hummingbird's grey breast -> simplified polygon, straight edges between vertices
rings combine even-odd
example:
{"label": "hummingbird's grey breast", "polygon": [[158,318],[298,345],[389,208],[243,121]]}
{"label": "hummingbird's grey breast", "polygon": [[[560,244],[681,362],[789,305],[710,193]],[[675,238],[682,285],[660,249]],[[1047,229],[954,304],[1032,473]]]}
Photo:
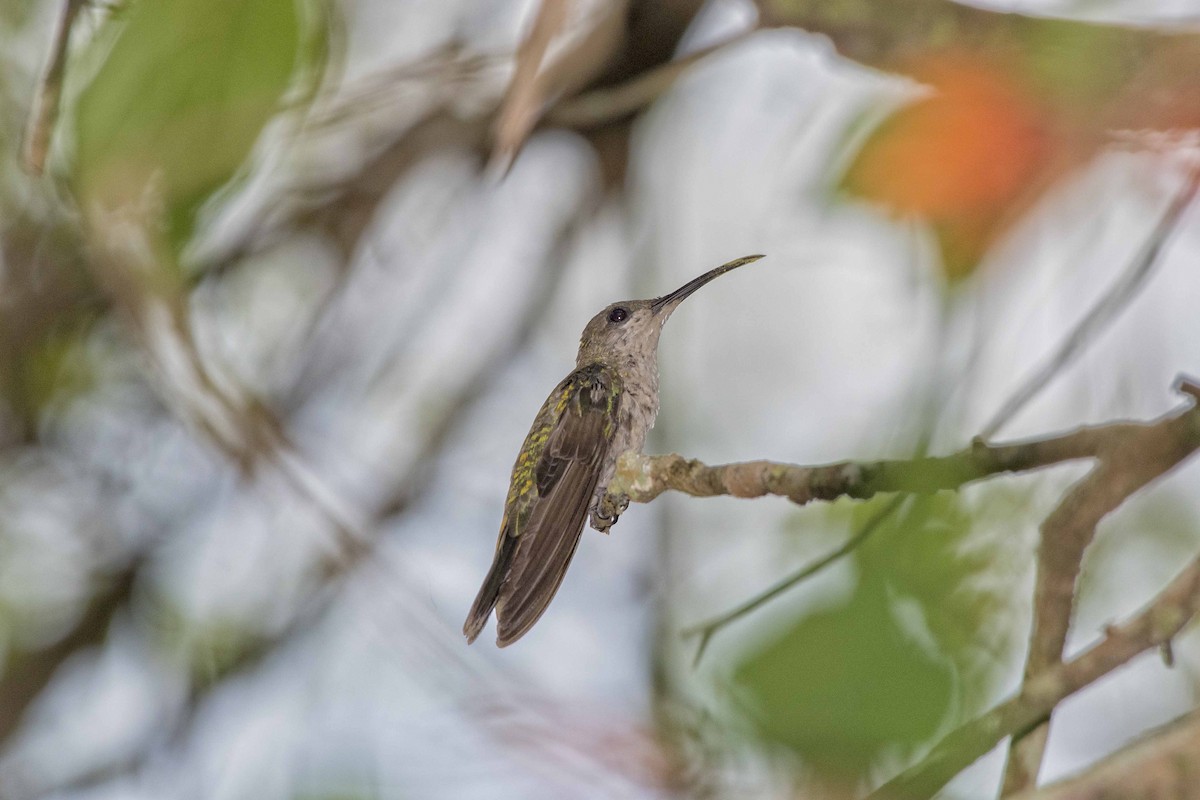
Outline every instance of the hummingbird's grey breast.
{"label": "hummingbird's grey breast", "polygon": [[596,494],[588,513],[594,512],[597,504],[602,499],[615,472],[618,458],[627,451],[642,452],[649,430],[653,427],[659,408],[657,353],[652,352],[639,361],[628,361],[616,369],[622,383],[621,400],[618,407],[618,420],[612,445],[607,453],[599,479]]}

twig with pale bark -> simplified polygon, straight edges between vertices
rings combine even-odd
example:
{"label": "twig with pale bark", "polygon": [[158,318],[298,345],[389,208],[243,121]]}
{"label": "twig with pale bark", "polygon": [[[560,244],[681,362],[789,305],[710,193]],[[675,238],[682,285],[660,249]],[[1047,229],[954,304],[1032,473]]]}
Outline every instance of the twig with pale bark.
{"label": "twig with pale bark", "polygon": [[[928,493],[951,490],[991,476],[1039,469],[1074,460],[1095,459],[1094,468],[1071,488],[1041,526],[1034,630],[1023,693],[980,723],[985,731],[1004,729],[983,751],[972,743],[980,740],[978,731],[947,739],[925,760],[897,780],[883,797],[926,797],[1006,736],[1035,743],[1039,760],[1050,713],[1059,700],[1147,648],[1165,643],[1193,615],[1199,564],[1171,585],[1152,609],[1124,629],[1115,629],[1108,638],[1138,646],[1132,650],[1109,646],[1095,662],[1105,664],[1103,672],[1093,673],[1081,656],[1068,671],[1057,670],[1075,600],[1075,583],[1083,553],[1094,537],[1096,525],[1132,495],[1179,465],[1200,447],[1200,385],[1181,379],[1176,388],[1190,400],[1152,422],[1121,422],[1081,428],[1068,433],[995,446],[977,439],[971,446],[953,455],[889,461],[850,461],[815,466],[759,461],[711,466],[676,455],[652,456],[630,453],[621,457],[610,491],[626,495],[634,502],[649,502],[668,490],[699,497],[722,495],[749,498],[775,494],[800,505],[843,497],[866,499],[881,493]],[[870,525],[839,549],[747,603],[688,631],[702,636],[697,659],[716,632],[851,550],[870,534]],[[1070,689],[1045,706],[1046,686],[1058,674],[1091,676]],[[1127,653],[1122,660],[1110,664],[1108,651]],[[1022,785],[1032,785],[1036,764]]]}

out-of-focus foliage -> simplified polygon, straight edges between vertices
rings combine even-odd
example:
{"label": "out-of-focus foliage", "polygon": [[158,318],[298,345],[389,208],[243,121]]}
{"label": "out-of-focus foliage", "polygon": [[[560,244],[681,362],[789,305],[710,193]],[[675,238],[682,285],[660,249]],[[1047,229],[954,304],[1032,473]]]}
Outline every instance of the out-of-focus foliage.
{"label": "out-of-focus foliage", "polygon": [[[912,752],[944,725],[974,711],[991,691],[1001,660],[996,658],[994,626],[1007,608],[1004,596],[984,578],[995,565],[995,547],[972,532],[984,514],[1014,512],[1015,504],[1001,493],[973,506],[953,492],[911,499],[899,512],[886,517],[853,558],[857,570],[855,590],[847,600],[812,613],[807,612],[738,665],[737,681],[762,734],[795,750],[805,763],[841,781],[862,779],[881,760]],[[866,524],[888,501],[882,498],[835,514],[855,528]]]}
{"label": "out-of-focus foliage", "polygon": [[60,324],[47,329],[44,336],[30,343],[29,347],[20,351],[17,358],[9,363],[9,375],[13,384],[6,386],[8,395],[14,400],[16,410],[27,427],[35,425],[40,412],[52,403],[66,400],[87,390],[91,385],[91,368],[83,352],[85,337],[90,330],[93,319],[90,314],[82,313],[77,319],[65,318]]}
{"label": "out-of-focus foliage", "polygon": [[1111,100],[1136,67],[1137,62],[1147,55],[1142,48],[1130,47],[1128,32],[1115,27],[1083,25],[1076,22],[1048,19],[1028,28],[1026,58],[1023,62],[1012,61],[1011,70],[1026,76],[1058,113],[1068,116],[1091,114]]}
{"label": "out-of-focus foliage", "polygon": [[880,203],[900,215],[929,221],[941,244],[944,269],[951,280],[969,274],[1008,220],[1014,204],[1027,192],[1053,156],[1053,119],[1036,97],[1014,74],[1011,64],[991,63],[957,52],[928,58],[912,70],[933,92],[895,113],[869,138],[845,177],[845,186],[853,193]]}
{"label": "out-of-focus foliage", "polygon": [[239,169],[265,123],[275,113],[297,65],[300,31],[296,0],[178,0],[168,3],[131,3],[109,22],[116,40],[100,35],[96,46],[111,47],[96,77],[80,96],[76,109],[78,138],[75,180],[84,211],[93,203],[111,206],[148,201],[147,189],[154,191],[169,216],[177,242],[189,235],[194,207]]}
{"label": "out-of-focus foliage", "polygon": [[894,612],[886,583],[862,580],[847,603],[805,616],[739,666],[737,681],[747,691],[750,707],[765,737],[793,748],[812,768],[844,779],[862,775],[885,750],[915,747],[934,733],[949,707],[953,679],[949,667],[902,627]]}
{"label": "out-of-focus foliage", "polygon": [[1020,637],[1015,617],[1011,584],[1004,579],[1036,537],[1031,524],[1020,522],[1027,517],[1031,500],[1028,490],[1007,486],[1001,480],[965,493],[944,492],[912,499],[905,513],[884,523],[857,555],[864,575],[888,581],[899,598],[910,598],[939,650],[953,663],[956,671],[955,706],[959,716],[972,714],[990,697],[1005,666],[1005,657]]}
{"label": "out-of-focus foliage", "polygon": [[1193,77],[1200,68],[1200,46],[1193,35],[1169,36],[1150,30],[1011,15],[992,21],[1005,35],[982,33],[976,49],[938,42],[933,32],[926,47],[884,64],[920,82],[931,93],[892,114],[869,138],[841,180],[850,193],[880,204],[899,216],[927,221],[938,240],[945,275],[953,281],[971,274],[988,251],[1067,170],[1084,164],[1119,131],[1183,130],[1200,124],[1200,89]]}

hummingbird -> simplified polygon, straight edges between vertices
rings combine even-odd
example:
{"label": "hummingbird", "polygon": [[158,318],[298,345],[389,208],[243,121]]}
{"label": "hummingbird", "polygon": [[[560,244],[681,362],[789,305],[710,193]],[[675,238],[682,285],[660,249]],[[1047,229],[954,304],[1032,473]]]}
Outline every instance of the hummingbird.
{"label": "hummingbird", "polygon": [[629,504],[628,498],[608,496],[607,487],[615,472],[619,456],[628,451],[640,452],[659,409],[657,349],[663,325],[684,299],[715,278],[764,256],[755,254],[731,261],[703,274],[670,293],[654,299],[620,301],[604,308],[590,320],[582,332],[575,370],[557,385],[540,409],[519,452],[512,471],[494,559],[464,623],[463,632],[470,644],[478,637],[494,608],[497,618],[497,646],[504,647],[521,638],[542,616],[561,584],[590,514],[592,527],[606,533]]}

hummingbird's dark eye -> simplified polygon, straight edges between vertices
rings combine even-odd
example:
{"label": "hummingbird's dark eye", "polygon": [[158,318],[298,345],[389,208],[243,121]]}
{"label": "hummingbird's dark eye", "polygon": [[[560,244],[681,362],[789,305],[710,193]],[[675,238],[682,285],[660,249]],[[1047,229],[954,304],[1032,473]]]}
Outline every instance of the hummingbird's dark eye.
{"label": "hummingbird's dark eye", "polygon": [[619,323],[625,320],[628,316],[628,311],[622,307],[617,307],[611,311],[608,317],[609,321],[613,323]]}

